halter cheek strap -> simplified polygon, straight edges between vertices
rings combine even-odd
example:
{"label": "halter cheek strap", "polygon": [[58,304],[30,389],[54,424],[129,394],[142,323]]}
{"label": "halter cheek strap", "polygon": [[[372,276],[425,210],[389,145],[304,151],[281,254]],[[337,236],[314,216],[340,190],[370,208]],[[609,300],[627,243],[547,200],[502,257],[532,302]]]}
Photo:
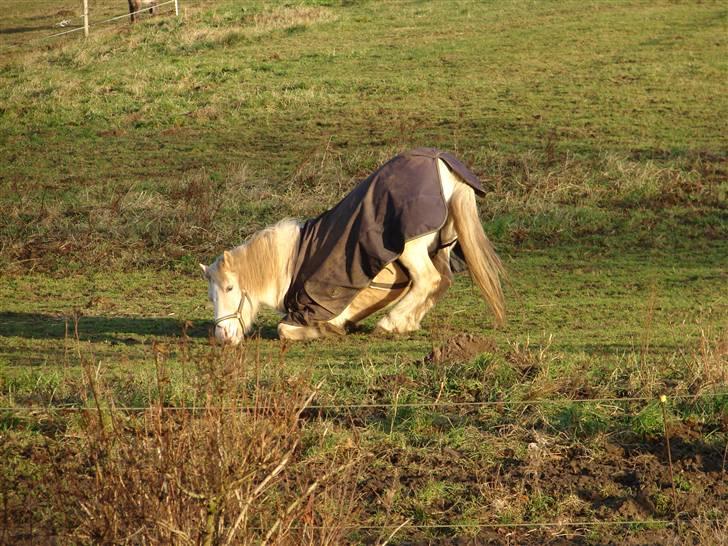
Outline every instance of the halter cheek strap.
{"label": "halter cheek strap", "polygon": [[246,299],[252,307],[252,302],[249,297],[247,291],[242,291],[242,296],[239,304],[237,310],[233,313],[220,317],[214,320],[215,329],[217,328],[221,322],[231,319],[237,319],[242,327],[242,332],[245,333],[246,329],[242,314],[243,307]]}

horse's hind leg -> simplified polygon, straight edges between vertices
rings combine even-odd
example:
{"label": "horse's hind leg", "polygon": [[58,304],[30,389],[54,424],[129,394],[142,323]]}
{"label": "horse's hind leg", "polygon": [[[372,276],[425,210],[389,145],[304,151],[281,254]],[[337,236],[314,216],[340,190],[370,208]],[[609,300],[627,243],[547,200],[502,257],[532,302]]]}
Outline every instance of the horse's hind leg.
{"label": "horse's hind leg", "polygon": [[[450,254],[454,245],[451,244],[439,249],[432,259],[433,264],[440,275],[440,282],[436,291],[432,296],[433,305],[440,299],[452,284],[454,277],[450,263]],[[451,219],[448,220],[441,230],[438,239],[450,242],[456,240],[456,233]]]}
{"label": "horse's hind leg", "polygon": [[433,306],[436,299],[449,286],[448,279],[443,277],[433,263],[428,254],[428,246],[433,242],[433,236],[424,236],[406,243],[403,253],[399,258],[399,262],[407,269],[411,282],[410,289],[385,317],[379,321],[378,326],[387,332],[404,333],[419,329],[421,321],[427,311]]}
{"label": "horse's hind leg", "polygon": [[444,295],[448,288],[452,285],[454,277],[450,265],[450,248],[445,249],[441,249],[432,259],[433,264],[440,275],[440,281],[436,291],[431,297],[433,305]]}

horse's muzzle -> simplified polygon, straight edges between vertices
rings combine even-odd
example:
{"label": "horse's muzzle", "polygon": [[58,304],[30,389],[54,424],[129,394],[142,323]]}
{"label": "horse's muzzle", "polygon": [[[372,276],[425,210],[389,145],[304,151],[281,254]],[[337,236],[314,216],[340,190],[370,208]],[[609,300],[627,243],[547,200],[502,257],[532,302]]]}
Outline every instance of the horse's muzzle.
{"label": "horse's muzzle", "polygon": [[[247,329],[242,314],[246,299],[252,307],[252,303],[247,292],[243,291],[239,305],[235,312],[215,319],[215,334],[219,341],[235,345],[239,344],[244,336]],[[222,323],[232,319],[236,319],[240,327],[239,334],[237,328],[231,328]]]}

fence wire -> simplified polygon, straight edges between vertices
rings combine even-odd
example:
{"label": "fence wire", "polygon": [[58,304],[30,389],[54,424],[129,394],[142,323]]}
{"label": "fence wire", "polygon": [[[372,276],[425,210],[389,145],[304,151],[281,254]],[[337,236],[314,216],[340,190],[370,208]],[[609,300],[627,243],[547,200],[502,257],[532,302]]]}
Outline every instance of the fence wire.
{"label": "fence wire", "polygon": [[[295,408],[300,411],[336,409],[341,410],[372,409],[464,408],[540,405],[572,403],[585,404],[640,402],[661,402],[662,396],[669,400],[692,400],[696,402],[701,400],[728,397],[728,390],[694,395],[684,394],[631,397],[575,398],[518,400],[460,401],[404,402],[340,403],[326,403],[306,405]],[[272,406],[250,404],[246,405],[215,406],[169,405],[123,406],[105,405],[100,408],[93,406],[64,405],[12,406],[0,407],[0,411],[11,412],[54,412],[100,411],[142,412],[152,410],[177,411],[241,411],[266,411],[279,409]]]}
{"label": "fence wire", "polygon": [[[149,5],[148,7],[132,12],[127,13],[102,20],[98,21],[90,22],[88,26],[89,29],[96,26],[122,19],[138,14],[149,11]],[[85,27],[81,24],[82,26],[45,36],[36,38],[35,40],[43,40],[52,38],[79,31],[83,31]],[[155,5],[155,10],[164,5],[174,4],[177,0],[169,0]],[[169,13],[175,10],[165,10],[157,14],[159,15]]]}
{"label": "fence wire", "polygon": [[[710,524],[721,524],[728,525],[728,518],[696,518],[689,518],[666,520],[602,520],[580,521],[538,522],[492,523],[481,522],[442,524],[415,524],[408,521],[397,524],[333,526],[329,527],[317,525],[295,526],[289,527],[288,530],[296,531],[311,530],[325,530],[335,528],[347,531],[380,531],[413,529],[418,530],[459,529],[539,529],[555,529],[567,527],[574,528],[636,526],[677,526],[695,521]],[[64,539],[73,538],[73,535],[63,535],[40,533],[17,533],[9,536],[16,539],[32,537],[50,539]],[[268,530],[261,528],[248,529],[261,532]]]}
{"label": "fence wire", "polygon": [[[89,22],[88,27],[90,29],[108,23],[122,19],[126,19],[128,17],[149,11],[150,6],[145,7],[145,8],[120,15],[116,15],[112,17],[98,21]],[[47,40],[75,32],[83,31],[85,27],[83,25],[83,15],[77,16],[72,19],[81,19],[80,26],[45,36],[40,36],[27,41],[30,43],[43,40]],[[174,4],[177,0],[168,0],[165,2],[161,2],[153,7],[155,10],[170,4]],[[175,9],[168,9],[156,13],[156,15],[163,15],[177,10]]]}

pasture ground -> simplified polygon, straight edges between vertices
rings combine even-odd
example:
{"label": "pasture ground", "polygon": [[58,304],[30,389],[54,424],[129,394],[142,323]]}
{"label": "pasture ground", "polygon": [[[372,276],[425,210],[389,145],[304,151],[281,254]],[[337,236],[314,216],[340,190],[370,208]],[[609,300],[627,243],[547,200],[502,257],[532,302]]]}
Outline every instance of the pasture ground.
{"label": "pasture ground", "polygon": [[[29,43],[79,7],[39,1],[31,7],[2,0],[0,33],[0,543],[259,543],[475,543],[724,543],[728,539],[726,259],[726,8],[719,2],[620,1],[500,2],[335,1],[183,3],[182,18],[149,18],[138,24],[93,32],[91,37]],[[483,223],[508,268],[508,325],[496,330],[467,276],[462,276],[416,334],[399,338],[378,336],[370,320],[348,337],[284,346],[274,339],[276,316],[261,315],[258,335],[234,351],[209,343],[210,311],[197,265],[284,216],[308,217],[324,210],[374,167],[401,149],[428,144],[456,152],[481,176],[489,195],[479,202]],[[665,448],[665,424],[671,441],[672,469]]]}

